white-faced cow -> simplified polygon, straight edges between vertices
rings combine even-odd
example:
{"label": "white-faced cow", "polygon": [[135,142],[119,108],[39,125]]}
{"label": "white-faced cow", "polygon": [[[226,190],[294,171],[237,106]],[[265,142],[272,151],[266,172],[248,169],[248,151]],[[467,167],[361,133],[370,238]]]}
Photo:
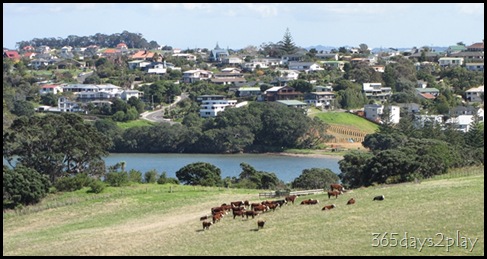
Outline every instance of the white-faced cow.
{"label": "white-faced cow", "polygon": [[337,207],[336,206],[335,204],[330,204],[332,205],[326,205],[321,209],[324,210],[330,210]]}
{"label": "white-faced cow", "polygon": [[328,191],[327,193],[330,200],[330,197],[335,196],[337,198],[339,197],[337,196],[343,193],[340,191],[334,190],[332,191]]}
{"label": "white-faced cow", "polygon": [[297,197],[297,195],[288,195],[290,196],[286,196],[285,199],[286,202],[292,202],[293,205],[294,203],[294,202]]}
{"label": "white-faced cow", "polygon": [[382,201],[380,200],[384,200],[385,196],[384,198],[384,195],[381,195],[379,196],[375,196],[373,199],[373,201],[377,200]]}
{"label": "white-faced cow", "polygon": [[212,222],[204,221],[202,222],[203,230],[208,229],[209,229],[209,228],[213,223]]}
{"label": "white-faced cow", "polygon": [[331,184],[330,187],[330,191],[337,190],[341,192],[344,192],[345,190],[345,189],[341,184],[335,183],[333,184]]}

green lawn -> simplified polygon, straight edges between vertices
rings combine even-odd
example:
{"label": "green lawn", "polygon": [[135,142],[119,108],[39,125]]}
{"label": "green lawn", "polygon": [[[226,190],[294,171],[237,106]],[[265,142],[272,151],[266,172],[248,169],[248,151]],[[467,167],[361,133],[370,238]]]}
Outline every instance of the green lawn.
{"label": "green lawn", "polygon": [[[49,197],[29,212],[21,213],[4,212],[3,255],[213,255],[279,255],[283,256],[314,255],[484,255],[484,167],[477,167],[458,170],[437,178],[415,183],[377,186],[350,190],[336,199],[320,194],[299,197],[296,204],[291,204],[262,214],[253,219],[232,218],[231,213],[204,232],[199,218],[210,213],[210,208],[237,200],[260,201],[257,190],[245,190],[171,185],[141,184],[119,188],[109,188],[100,194],[89,194],[84,190]],[[300,201],[311,198],[318,199],[319,205],[299,205]],[[265,228],[257,230],[257,219],[266,220]],[[336,203],[336,209],[321,211],[322,206]],[[385,201],[372,201],[375,195],[385,195]],[[346,205],[347,200],[353,197],[357,202],[353,205]]]}
{"label": "green lawn", "polygon": [[354,129],[363,131],[367,133],[374,133],[379,127],[378,125],[366,119],[350,113],[346,112],[316,112],[311,115],[319,118],[325,122],[332,125],[339,125],[346,126],[350,127]]}

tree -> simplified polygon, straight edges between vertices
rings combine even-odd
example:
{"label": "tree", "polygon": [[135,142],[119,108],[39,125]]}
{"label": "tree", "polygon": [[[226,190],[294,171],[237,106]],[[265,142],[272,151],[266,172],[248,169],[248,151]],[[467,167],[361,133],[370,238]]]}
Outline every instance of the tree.
{"label": "tree", "polygon": [[217,167],[209,163],[203,162],[192,163],[187,165],[180,169],[175,173],[179,181],[183,184],[190,185],[213,186],[221,186],[222,181],[221,176],[221,170]]}
{"label": "tree", "polygon": [[312,168],[310,169],[304,169],[301,175],[297,178],[291,183],[292,188],[309,189],[319,189],[323,188],[324,189],[331,184],[339,181],[339,176],[327,168]]}
{"label": "tree", "polygon": [[19,205],[29,205],[37,203],[47,195],[50,185],[49,180],[46,175],[42,175],[33,169],[21,166],[21,165],[13,169],[10,168],[4,164],[3,169],[3,209],[11,209],[16,207]]}
{"label": "tree", "polygon": [[279,41],[278,43],[280,50],[281,50],[286,54],[294,54],[297,50],[297,48],[290,33],[289,28],[287,28],[282,41]]}
{"label": "tree", "polygon": [[100,161],[103,157],[108,155],[107,149],[110,144],[109,140],[92,125],[84,122],[83,118],[76,114],[72,113],[62,113],[61,115],[53,114],[48,114],[42,117],[36,116],[28,117],[22,116],[14,121],[8,131],[3,133],[3,153],[6,160],[12,165],[13,160],[16,159],[17,163],[34,170],[42,174],[48,174],[52,183],[59,177],[67,175],[74,175],[87,170],[92,162]]}

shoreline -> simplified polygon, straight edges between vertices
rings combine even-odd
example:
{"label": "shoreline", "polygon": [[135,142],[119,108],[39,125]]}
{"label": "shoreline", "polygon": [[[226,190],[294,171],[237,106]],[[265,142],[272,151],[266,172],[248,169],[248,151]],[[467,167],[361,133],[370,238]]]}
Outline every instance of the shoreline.
{"label": "shoreline", "polygon": [[307,154],[299,153],[279,152],[267,152],[263,154],[274,155],[286,156],[297,157],[302,157],[321,158],[343,158],[343,155],[322,154],[311,153]]}

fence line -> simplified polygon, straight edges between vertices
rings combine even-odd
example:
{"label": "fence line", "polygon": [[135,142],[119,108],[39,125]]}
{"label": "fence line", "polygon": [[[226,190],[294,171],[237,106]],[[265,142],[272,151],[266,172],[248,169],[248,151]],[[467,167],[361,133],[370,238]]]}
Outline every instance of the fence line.
{"label": "fence line", "polygon": [[311,190],[303,190],[299,191],[283,192],[274,192],[276,191],[269,192],[259,193],[259,198],[270,198],[281,197],[291,195],[299,195],[297,196],[312,195],[322,193],[324,192],[324,189],[315,189]]}

